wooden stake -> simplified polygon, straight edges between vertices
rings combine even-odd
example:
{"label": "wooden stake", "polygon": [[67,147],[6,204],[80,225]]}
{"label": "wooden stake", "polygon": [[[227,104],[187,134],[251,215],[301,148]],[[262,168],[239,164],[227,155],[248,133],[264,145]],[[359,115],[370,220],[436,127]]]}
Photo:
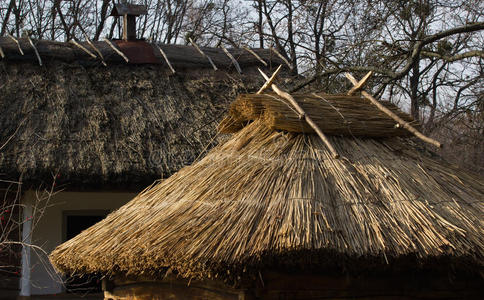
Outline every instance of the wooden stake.
{"label": "wooden stake", "polygon": [[278,74],[282,67],[282,65],[280,65],[269,79],[265,83],[259,90],[256,94],[260,94],[269,87],[270,87]]}
{"label": "wooden stake", "polygon": [[87,42],[96,53],[97,53],[101,60],[101,63],[105,66],[107,66],[106,61],[105,63],[104,58],[102,54],[98,48],[92,43],[88,36],[84,33],[85,38]]}
{"label": "wooden stake", "polygon": [[[420,139],[428,143],[440,148],[443,146],[441,143],[435,140],[424,135],[407,122],[402,119],[384,106],[371,95],[365,91],[362,91],[361,94],[376,106],[382,111],[398,123],[402,127],[406,129]],[[345,72],[345,76],[356,86],[359,82],[350,74]]]}
{"label": "wooden stake", "polygon": [[2,48],[0,46],[0,56],[2,59],[5,58],[5,55]]}
{"label": "wooden stake", "polygon": [[156,46],[159,50],[164,59],[168,65],[173,74],[175,74],[176,73],[174,68],[172,66],[169,60],[168,59],[168,58],[164,51],[157,45]]}
{"label": "wooden stake", "polygon": [[104,41],[118,54],[119,54],[128,64],[129,60],[120,50],[115,47],[109,39],[105,38],[104,37]]}
{"label": "wooden stake", "polygon": [[257,53],[246,46],[243,46],[243,50],[244,49],[254,56],[257,59],[265,66],[267,67],[268,66],[267,62],[264,61]]}
{"label": "wooden stake", "polygon": [[277,56],[283,60],[290,69],[290,70],[294,70],[293,69],[292,63],[291,65],[288,60],[278,52],[275,48],[271,47],[270,46],[270,50],[274,52]]}
{"label": "wooden stake", "polygon": [[[272,83],[271,87],[280,97],[284,98],[289,101],[300,115],[300,118],[305,120],[308,124],[308,125],[312,127],[330,151],[335,159],[337,159],[340,157],[332,145],[316,123],[308,116],[302,108],[292,96],[288,93],[282,90],[276,85]],[[263,71],[258,68],[259,71],[268,82],[270,79]]]}
{"label": "wooden stake", "polygon": [[20,45],[18,40],[14,37],[8,33],[7,32],[8,37],[9,37],[17,44],[19,51],[21,55],[24,55],[24,53]]}
{"label": "wooden stake", "polygon": [[239,74],[242,74],[242,70],[241,70],[240,66],[231,53],[221,44],[222,45],[220,45],[222,49],[231,60]]}
{"label": "wooden stake", "polygon": [[191,43],[202,56],[206,57],[212,66],[215,71],[219,70],[218,69],[215,65],[210,57],[205,54],[191,38],[189,38],[190,43]]}
{"label": "wooden stake", "polygon": [[38,52],[33,42],[29,36],[28,35],[26,36],[36,55],[40,66],[42,66],[42,61]]}
{"label": "wooden stake", "polygon": [[89,55],[94,58],[97,58],[97,56],[90,51],[74,40],[70,40],[69,42],[73,44],[82,50]]}
{"label": "wooden stake", "polygon": [[358,83],[347,92],[347,95],[351,95],[358,91],[358,90],[362,89],[362,88],[366,82],[372,74],[372,71],[369,71]]}

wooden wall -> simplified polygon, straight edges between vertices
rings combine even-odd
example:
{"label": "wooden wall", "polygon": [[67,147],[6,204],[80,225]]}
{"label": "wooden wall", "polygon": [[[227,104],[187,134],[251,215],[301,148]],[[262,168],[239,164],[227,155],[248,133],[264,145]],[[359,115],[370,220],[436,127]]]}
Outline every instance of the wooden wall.
{"label": "wooden wall", "polygon": [[417,273],[393,274],[389,276],[380,275],[376,276],[369,275],[361,276],[330,276],[306,274],[293,275],[270,272],[263,272],[257,281],[250,287],[233,288],[216,281],[189,281],[172,277],[161,281],[125,282],[117,281],[111,290],[105,292],[105,299],[117,300],[124,299],[146,300],[151,299],[173,299],[180,300],[189,299],[244,300],[267,299],[282,300],[315,299],[356,299],[360,300],[379,299],[405,300],[424,299],[484,299],[484,278],[473,277],[459,278],[429,273],[423,274]]}

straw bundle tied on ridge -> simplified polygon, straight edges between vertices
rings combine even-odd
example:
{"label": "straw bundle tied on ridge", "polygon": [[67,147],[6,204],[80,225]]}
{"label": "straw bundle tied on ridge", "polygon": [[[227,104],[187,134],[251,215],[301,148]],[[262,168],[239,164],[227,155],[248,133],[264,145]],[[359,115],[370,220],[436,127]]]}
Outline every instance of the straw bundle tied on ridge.
{"label": "straw bundle tied on ridge", "polygon": [[[273,130],[266,125],[266,118],[261,117],[242,128],[229,140],[213,149],[201,160],[182,169],[169,178],[154,185],[100,222],[55,249],[50,259],[59,271],[72,273],[95,272],[141,276],[158,276],[168,268],[185,278],[234,278],[252,270],[282,266],[294,269],[310,266],[315,268],[356,258],[362,261],[390,261],[408,256],[421,261],[441,257],[470,259],[478,268],[483,266],[484,249],[483,212],[484,180],[439,162],[416,150],[411,141],[396,137],[384,139],[361,138],[356,136],[327,136],[342,159],[336,159],[317,135]],[[323,115],[325,111],[307,111],[314,116]],[[249,99],[260,99],[251,95]]]}
{"label": "straw bundle tied on ridge", "polygon": [[[367,100],[359,96],[342,95],[331,95],[319,93],[311,94],[296,94],[292,95],[324,133],[331,135],[347,135],[352,136],[375,137],[407,136],[411,134],[406,130],[397,126],[395,121],[376,108]],[[241,94],[230,107],[229,114],[220,124],[219,131],[223,133],[233,133],[238,131],[247,123],[260,118],[269,129],[293,132],[313,133],[314,131],[299,115],[287,100],[273,93],[267,94]],[[381,103],[404,120],[418,127],[418,123],[410,116],[402,112],[392,103],[386,101]]]}

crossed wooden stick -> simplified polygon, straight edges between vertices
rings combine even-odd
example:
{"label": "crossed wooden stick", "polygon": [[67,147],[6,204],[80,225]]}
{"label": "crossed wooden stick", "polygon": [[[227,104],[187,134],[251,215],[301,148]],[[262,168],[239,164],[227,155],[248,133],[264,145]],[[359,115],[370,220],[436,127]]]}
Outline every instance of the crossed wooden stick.
{"label": "crossed wooden stick", "polygon": [[[271,87],[277,95],[289,101],[293,106],[299,115],[300,119],[305,121],[318,135],[330,151],[335,159],[339,158],[339,155],[334,148],[325,134],[321,130],[317,124],[311,119],[293,97],[287,92],[281,89],[275,84],[273,83],[282,66],[281,64],[272,75],[271,77],[268,77],[262,70],[258,69],[259,71],[266,81],[256,94],[260,94],[268,88]],[[402,119],[379,102],[371,95],[362,89],[365,84],[372,74],[371,70],[358,82],[351,74],[347,73],[345,75],[352,83],[354,85],[346,94],[351,95],[358,91],[361,91],[361,95],[367,99],[379,109],[397,122],[396,126],[404,128],[422,140],[439,148],[443,146],[441,143],[424,135],[407,122]]]}

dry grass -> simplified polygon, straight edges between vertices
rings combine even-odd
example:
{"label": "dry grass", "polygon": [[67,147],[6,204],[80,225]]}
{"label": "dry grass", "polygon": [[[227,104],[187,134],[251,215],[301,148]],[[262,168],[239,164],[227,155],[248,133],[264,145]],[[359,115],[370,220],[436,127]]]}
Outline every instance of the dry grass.
{"label": "dry grass", "polygon": [[[365,99],[359,96],[314,94],[294,94],[293,96],[308,114],[317,124],[326,135],[343,135],[373,137],[406,136],[411,135],[408,131],[395,127],[396,122]],[[231,133],[239,131],[247,122],[262,118],[268,128],[293,132],[313,133],[313,129],[301,119],[290,103],[275,94],[242,94],[232,104],[228,115],[219,126],[219,131],[225,133]],[[402,112],[396,106],[389,102],[381,102],[388,108],[406,121],[418,126],[409,115]]]}
{"label": "dry grass", "polygon": [[274,132],[257,120],[235,134],[232,139],[210,151],[204,158],[145,191],[105,219],[59,247],[51,255],[51,260],[58,269],[65,272],[101,272],[106,274],[121,273],[136,275],[151,274],[165,267],[171,267],[184,277],[201,277],[226,276],[241,266],[249,268],[289,257],[299,264],[290,254],[303,252],[314,257],[322,256],[330,252],[349,257],[373,257],[389,259],[410,255],[423,259],[445,256],[456,257],[469,257],[482,267],[484,249],[483,210],[484,181],[416,152],[413,146],[400,138],[381,140],[346,137],[330,137],[331,142],[343,158],[334,160],[317,135]]}

